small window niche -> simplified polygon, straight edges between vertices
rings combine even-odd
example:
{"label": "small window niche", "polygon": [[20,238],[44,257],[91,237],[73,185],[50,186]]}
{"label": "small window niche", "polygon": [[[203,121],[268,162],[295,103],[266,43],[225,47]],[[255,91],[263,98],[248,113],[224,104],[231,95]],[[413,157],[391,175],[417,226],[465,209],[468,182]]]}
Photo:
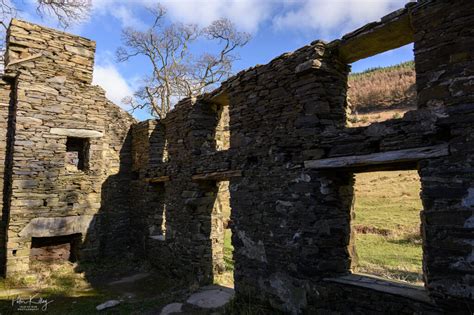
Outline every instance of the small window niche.
{"label": "small window niche", "polygon": [[66,143],[66,153],[65,162],[66,170],[69,172],[88,171],[89,139],[85,138],[68,137]]}
{"label": "small window niche", "polygon": [[146,219],[150,238],[155,240],[164,241],[166,240],[166,206],[165,197],[166,199],[165,182],[150,182],[148,188],[147,194],[148,194],[147,202],[148,208],[148,214]]}

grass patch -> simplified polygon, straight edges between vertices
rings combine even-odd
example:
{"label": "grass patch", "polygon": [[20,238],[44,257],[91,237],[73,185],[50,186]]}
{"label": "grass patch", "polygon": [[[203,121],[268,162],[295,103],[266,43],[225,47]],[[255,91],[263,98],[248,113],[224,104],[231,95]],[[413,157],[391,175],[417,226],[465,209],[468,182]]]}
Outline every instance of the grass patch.
{"label": "grass patch", "polygon": [[[178,281],[166,278],[157,273],[152,273],[147,277],[136,282],[110,285],[111,281],[117,280],[125,276],[142,272],[150,272],[149,267],[146,262],[127,259],[123,261],[115,259],[84,263],[80,264],[74,263],[46,264],[39,263],[32,266],[32,271],[0,281],[0,314],[24,314],[25,310],[18,313],[12,305],[12,298],[19,296],[23,299],[27,299],[32,296],[36,299],[41,298],[51,301],[46,312],[41,313],[54,314],[96,314],[96,306],[112,299],[121,301],[120,305],[100,313],[107,314],[158,314],[160,309],[166,304],[184,299],[183,292],[183,287]],[[27,312],[33,314],[36,312]]]}
{"label": "grass patch", "polygon": [[228,271],[233,272],[234,270],[234,263],[233,256],[234,246],[233,248],[231,237],[232,237],[232,233],[230,229],[225,229],[224,236],[224,254],[225,270]]}
{"label": "grass patch", "polygon": [[234,266],[233,253],[234,247],[233,249],[232,243],[231,236],[232,238],[232,233],[230,229],[224,229],[224,265],[225,269],[223,273],[218,275],[215,275],[214,280],[215,283],[221,285],[229,287],[234,287]]}
{"label": "grass patch", "polygon": [[422,284],[422,254],[420,230],[420,213],[422,206],[419,196],[420,190],[420,181],[416,171],[401,171],[397,172],[384,172],[364,173],[356,175],[355,198],[355,218],[352,223],[356,233],[355,240],[358,257],[358,264],[355,271],[373,274],[387,278],[405,281],[418,284]]}

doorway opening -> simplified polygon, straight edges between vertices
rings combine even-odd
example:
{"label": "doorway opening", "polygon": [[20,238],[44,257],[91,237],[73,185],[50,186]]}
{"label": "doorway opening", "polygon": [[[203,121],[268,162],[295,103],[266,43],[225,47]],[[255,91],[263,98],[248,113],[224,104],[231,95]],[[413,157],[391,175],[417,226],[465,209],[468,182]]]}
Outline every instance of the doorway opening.
{"label": "doorway opening", "polygon": [[212,211],[211,219],[212,223],[211,230],[212,249],[214,282],[224,286],[233,287],[234,281],[234,264],[231,226],[232,228],[230,199],[229,184],[229,180],[225,181],[216,181],[217,192]]}

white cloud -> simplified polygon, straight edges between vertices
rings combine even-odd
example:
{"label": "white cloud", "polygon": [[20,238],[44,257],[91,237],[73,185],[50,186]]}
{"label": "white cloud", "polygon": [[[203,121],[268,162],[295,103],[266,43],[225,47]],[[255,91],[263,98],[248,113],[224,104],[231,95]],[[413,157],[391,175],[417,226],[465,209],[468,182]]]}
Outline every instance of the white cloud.
{"label": "white cloud", "polygon": [[121,24],[126,27],[131,27],[139,29],[146,29],[146,27],[145,23],[141,21],[138,17],[137,18],[131,9],[131,8],[124,5],[120,5],[110,12],[112,16],[120,20]]}
{"label": "white cloud", "polygon": [[195,23],[204,26],[209,24],[215,20],[223,17],[228,18],[235,23],[238,28],[245,31],[253,32],[257,31],[259,25],[269,17],[273,6],[271,1],[265,0],[256,1],[250,0],[185,0],[179,1],[169,0],[165,0],[161,3],[167,8],[170,18],[188,23]]}
{"label": "white cloud", "polygon": [[[223,17],[228,18],[235,23],[238,29],[250,32],[256,32],[260,24],[271,16],[272,4],[278,3],[270,0],[263,0],[259,1],[249,0],[164,0],[159,1],[167,10],[167,15],[171,20],[186,23],[194,23],[205,27],[215,20]],[[138,6],[145,7],[156,5],[157,1],[149,0],[136,0],[132,1],[122,0],[93,0],[93,14],[110,14],[117,18],[126,26],[137,26],[129,24],[143,24],[139,18],[135,16],[132,10]]]}
{"label": "white cloud", "polygon": [[409,0],[335,0],[331,1],[325,0],[305,0],[300,2],[291,2],[287,3],[287,10],[281,14],[277,14],[273,19],[273,24],[275,28],[280,30],[289,28],[293,29],[317,31],[323,36],[328,36],[333,33],[337,36],[361,26],[368,22],[374,21],[379,19],[384,15],[402,7]]}
{"label": "white cloud", "polygon": [[131,86],[124,77],[120,74],[118,70],[114,65],[109,63],[110,64],[97,64],[94,68],[93,83],[102,87],[106,92],[106,97],[116,104],[126,109],[129,109],[122,103],[122,99],[127,96],[132,96],[133,90]]}
{"label": "white cloud", "polygon": [[368,22],[376,20],[385,14],[402,7],[411,0],[257,0],[163,0],[159,1],[153,0],[92,0],[93,7],[92,15],[109,15],[118,19],[123,26],[130,26],[142,29],[146,27],[146,23],[137,13],[142,8],[156,5],[158,2],[165,6],[168,12],[168,17],[172,20],[187,23],[195,23],[201,26],[209,25],[213,21],[219,18],[226,17],[235,23],[238,29],[255,33],[264,22],[271,21],[275,30],[286,30],[290,29],[314,32],[318,31],[323,37],[332,34],[341,35],[345,32],[352,30]]}
{"label": "white cloud", "polygon": [[[280,30],[295,29],[299,30],[318,31],[325,35],[335,33],[339,35],[373,20],[377,20],[385,14],[402,7],[411,0],[261,0],[257,1],[253,0],[161,0],[160,3],[168,10],[168,16],[171,20],[187,23],[195,23],[201,26],[205,26],[219,18],[226,17],[233,21],[239,29],[250,32],[256,32],[264,21],[271,20],[275,29]],[[132,9],[154,5],[158,2],[151,0],[93,0],[94,12],[101,14],[108,13],[121,20],[123,24],[132,26],[143,25],[142,21],[134,15]]]}
{"label": "white cloud", "polygon": [[134,12],[137,7],[145,7],[149,5],[148,0],[136,0],[132,1],[122,0],[92,0],[92,15],[110,15],[114,17],[119,20],[122,26],[128,27],[132,27],[140,29],[146,28],[146,25]]}

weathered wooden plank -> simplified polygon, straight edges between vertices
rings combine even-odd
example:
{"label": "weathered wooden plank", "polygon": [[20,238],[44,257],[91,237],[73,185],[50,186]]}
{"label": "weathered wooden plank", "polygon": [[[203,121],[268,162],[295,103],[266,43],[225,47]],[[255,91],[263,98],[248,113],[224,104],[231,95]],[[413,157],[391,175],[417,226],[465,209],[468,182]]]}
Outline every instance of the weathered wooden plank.
{"label": "weathered wooden plank", "polygon": [[157,177],[149,178],[146,180],[151,183],[165,182],[170,180],[170,177],[168,176],[161,176]]}
{"label": "weathered wooden plank", "polygon": [[43,57],[43,53],[38,53],[33,55],[32,55],[22,59],[13,60],[8,63],[5,67],[6,68],[15,64],[21,63],[33,60],[38,58]]}
{"label": "weathered wooden plank", "polygon": [[211,101],[214,103],[221,104],[219,105],[225,106],[229,105],[229,97],[227,91],[220,91],[218,94],[214,95],[211,97]]}
{"label": "weathered wooden plank", "polygon": [[214,172],[210,173],[196,174],[192,176],[192,180],[224,180],[228,179],[232,177],[241,177],[242,175],[242,171],[240,170],[236,170],[234,171],[230,171]]}
{"label": "weathered wooden plank", "polygon": [[414,33],[411,24],[409,14],[405,8],[401,13],[396,14],[392,17],[389,16],[384,18],[379,22],[372,23],[359,29],[348,35],[343,37],[339,43],[338,49],[340,58],[347,63],[351,63],[390,50],[401,47],[414,41]]}
{"label": "weathered wooden plank", "polygon": [[400,150],[377,153],[369,154],[365,155],[347,156],[315,160],[309,160],[304,162],[305,168],[320,169],[332,169],[337,168],[358,167],[372,165],[386,164],[408,162],[429,158],[444,156],[449,155],[449,149],[447,144],[433,146]]}

